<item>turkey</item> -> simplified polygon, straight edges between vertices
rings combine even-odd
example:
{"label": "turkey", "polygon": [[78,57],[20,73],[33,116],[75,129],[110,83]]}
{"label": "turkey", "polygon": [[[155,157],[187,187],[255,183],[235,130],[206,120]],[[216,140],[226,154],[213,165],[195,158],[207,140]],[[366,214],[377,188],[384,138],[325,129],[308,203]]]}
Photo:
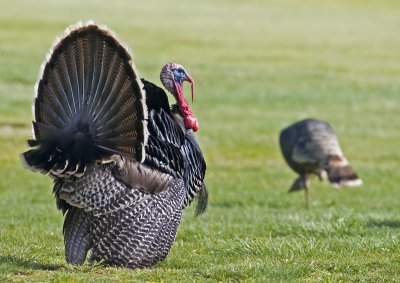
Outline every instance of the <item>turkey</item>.
{"label": "turkey", "polygon": [[36,87],[36,97],[34,101],[33,139],[27,141],[31,149],[22,154],[22,160],[29,169],[51,176],[54,180],[53,190],[58,208],[65,214],[63,229],[66,261],[72,264],[83,264],[90,250],[89,261],[101,261],[109,265],[133,268],[148,267],[164,259],[172,246],[184,208],[197,198],[196,216],[202,214],[207,207],[208,193],[204,180],[206,164],[194,134],[199,128],[197,119],[183,95],[183,81],[191,83],[192,99],[194,94],[194,81],[181,65],[171,62],[162,68],[160,78],[163,85],[175,98],[177,103],[170,107],[167,95],[163,89],[143,79],[139,79],[129,51],[108,28],[90,21],[85,23],[81,22],[68,28],[56,42],[42,66],[42,71]]}
{"label": "turkey", "polygon": [[362,181],[353,170],[348,161],[343,154],[340,148],[338,140],[333,130],[329,124],[315,119],[306,119],[295,123],[286,128],[281,131],[279,140],[282,153],[286,161],[291,168],[300,175],[294,182],[289,191],[292,192],[300,190],[305,190],[305,199],[307,208],[310,208],[309,180],[309,176],[313,174],[317,175],[320,180],[325,179],[327,175],[329,181],[334,187],[347,186],[353,187],[361,185]]}

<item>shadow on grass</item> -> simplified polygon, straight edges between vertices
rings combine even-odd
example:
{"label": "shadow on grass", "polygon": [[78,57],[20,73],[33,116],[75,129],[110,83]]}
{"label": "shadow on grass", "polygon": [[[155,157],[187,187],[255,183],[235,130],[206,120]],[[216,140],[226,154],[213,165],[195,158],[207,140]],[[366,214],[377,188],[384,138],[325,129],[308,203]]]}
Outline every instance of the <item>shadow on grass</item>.
{"label": "shadow on grass", "polygon": [[47,270],[49,271],[58,270],[64,267],[62,265],[58,265],[44,264],[32,261],[27,260],[19,257],[7,255],[5,256],[0,256],[0,266],[4,266],[11,265],[17,268],[22,268],[38,270]]}
{"label": "shadow on grass", "polygon": [[380,227],[396,228],[400,228],[400,221],[386,220],[370,220],[367,226],[370,227],[375,227],[382,228]]}

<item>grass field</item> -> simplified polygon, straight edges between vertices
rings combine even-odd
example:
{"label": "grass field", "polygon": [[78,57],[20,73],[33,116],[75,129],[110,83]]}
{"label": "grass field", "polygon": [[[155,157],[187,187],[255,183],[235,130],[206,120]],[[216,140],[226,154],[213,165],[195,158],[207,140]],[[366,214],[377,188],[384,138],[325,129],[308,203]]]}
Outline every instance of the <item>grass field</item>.
{"label": "grass field", "polygon": [[[22,1],[0,0],[0,281],[49,281],[58,282],[145,281],[185,282],[196,281],[299,281],[304,282],[327,281],[350,281],[373,282],[400,281],[400,119],[400,3],[396,1],[349,0],[259,1],[218,0],[184,1],[89,1]],[[193,108],[200,122],[200,130],[197,135],[208,164],[206,179],[210,190],[210,202],[208,212],[200,218],[193,218],[193,206],[186,210],[174,245],[166,260],[150,269],[130,270],[87,265],[76,267],[65,264],[62,231],[63,216],[56,209],[49,178],[28,171],[20,166],[19,154],[26,149],[25,140],[30,137],[31,106],[33,90],[41,62],[56,36],[66,27],[81,19],[94,19],[111,27],[134,51],[136,65],[142,76],[157,83],[160,67],[168,61],[177,61],[183,64],[196,81],[196,97]],[[295,121],[307,117],[315,117],[330,122],[337,132],[344,152],[365,183],[361,188],[334,190],[324,183],[312,182],[312,210],[305,210],[303,193],[288,194],[287,190],[295,177],[282,159],[277,142],[280,129]]]}

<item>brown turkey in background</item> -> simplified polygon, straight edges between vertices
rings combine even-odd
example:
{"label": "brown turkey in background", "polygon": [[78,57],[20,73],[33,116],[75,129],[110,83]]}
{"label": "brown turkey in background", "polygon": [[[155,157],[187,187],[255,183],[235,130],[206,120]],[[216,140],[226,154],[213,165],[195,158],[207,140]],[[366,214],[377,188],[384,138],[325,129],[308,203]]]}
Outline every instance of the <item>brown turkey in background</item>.
{"label": "brown turkey in background", "polygon": [[305,190],[306,206],[310,208],[309,181],[310,175],[317,175],[321,181],[327,177],[329,181],[334,187],[347,186],[353,187],[361,185],[362,181],[354,171],[340,148],[338,140],[333,130],[329,124],[315,119],[306,119],[295,123],[286,128],[281,131],[279,142],[282,153],[287,163],[294,171],[300,175],[294,182],[289,191],[291,192],[301,190]]}

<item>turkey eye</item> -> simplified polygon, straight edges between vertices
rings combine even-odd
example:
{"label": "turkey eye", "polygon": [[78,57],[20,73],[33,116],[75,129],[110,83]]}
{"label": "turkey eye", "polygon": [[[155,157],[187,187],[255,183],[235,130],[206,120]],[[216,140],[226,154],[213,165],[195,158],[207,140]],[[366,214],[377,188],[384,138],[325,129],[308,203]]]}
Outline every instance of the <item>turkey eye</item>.
{"label": "turkey eye", "polygon": [[185,74],[184,70],[180,68],[181,69],[175,69],[173,70],[174,76],[176,80],[180,80]]}

